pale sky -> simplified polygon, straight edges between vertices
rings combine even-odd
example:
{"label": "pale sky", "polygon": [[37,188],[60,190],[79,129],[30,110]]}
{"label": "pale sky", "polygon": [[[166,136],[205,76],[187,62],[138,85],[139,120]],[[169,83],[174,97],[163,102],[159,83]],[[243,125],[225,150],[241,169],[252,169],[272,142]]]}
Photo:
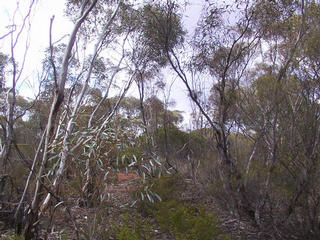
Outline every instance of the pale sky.
{"label": "pale sky", "polygon": [[[63,15],[64,6],[65,0],[36,0],[30,19],[31,25],[29,39],[30,45],[28,50],[23,73],[21,80],[17,83],[20,88],[20,93],[28,97],[34,97],[34,89],[37,89],[37,82],[32,82],[38,78],[36,77],[41,68],[41,62],[44,55],[44,51],[49,45],[49,30],[50,18],[55,14],[55,18],[52,31],[53,41],[57,40],[66,34],[68,34],[72,28],[72,23],[66,18]],[[26,14],[31,0],[22,0],[18,1],[12,0],[0,0],[0,10],[1,8],[0,20],[1,24],[0,29],[1,36],[8,31],[5,27],[11,24],[15,10],[17,9],[17,1],[20,9],[16,14],[15,21],[17,25],[21,24],[23,18]],[[26,39],[27,35],[25,30],[18,44],[15,52],[17,61],[21,64],[26,44]],[[10,37],[0,41],[0,51],[8,54],[10,51]]]}

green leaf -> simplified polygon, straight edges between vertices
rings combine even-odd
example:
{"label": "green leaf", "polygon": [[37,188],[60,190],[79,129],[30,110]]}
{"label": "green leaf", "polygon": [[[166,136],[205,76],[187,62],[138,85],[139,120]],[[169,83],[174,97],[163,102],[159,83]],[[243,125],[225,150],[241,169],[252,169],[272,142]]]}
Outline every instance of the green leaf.
{"label": "green leaf", "polygon": [[152,203],[154,203],[154,201],[152,197],[147,193],[146,193],[148,200]]}
{"label": "green leaf", "polygon": [[162,201],[161,197],[156,193],[154,193],[154,196],[160,201]]}
{"label": "green leaf", "polygon": [[131,167],[135,165],[136,163],[137,162],[133,162],[129,164],[128,167]]}
{"label": "green leaf", "polygon": [[129,206],[132,207],[137,203],[137,200],[136,200]]}
{"label": "green leaf", "polygon": [[149,160],[150,165],[153,167],[154,165],[152,161],[153,160]]}
{"label": "green leaf", "polygon": [[107,178],[109,173],[109,171],[107,171],[104,176],[104,182]]}
{"label": "green leaf", "polygon": [[143,171],[142,175],[143,179],[143,183],[145,183],[146,177],[145,173]]}
{"label": "green leaf", "polygon": [[143,167],[147,170],[150,175],[151,173],[151,169],[146,166],[143,164],[142,167]]}
{"label": "green leaf", "polygon": [[161,166],[161,162],[157,159],[159,158],[154,158],[156,159],[152,159],[160,166]]}

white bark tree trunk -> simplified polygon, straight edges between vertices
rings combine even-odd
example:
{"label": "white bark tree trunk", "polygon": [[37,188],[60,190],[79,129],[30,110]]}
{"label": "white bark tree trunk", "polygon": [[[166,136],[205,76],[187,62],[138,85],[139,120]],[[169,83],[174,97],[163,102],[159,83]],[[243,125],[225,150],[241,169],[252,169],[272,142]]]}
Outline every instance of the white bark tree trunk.
{"label": "white bark tree trunk", "polygon": [[44,144],[43,154],[39,171],[37,175],[36,185],[31,206],[29,218],[26,227],[25,235],[25,239],[33,239],[33,234],[34,224],[37,220],[38,216],[39,204],[41,199],[40,193],[43,187],[42,176],[47,164],[48,158],[48,150],[51,139],[53,135],[53,130],[57,116],[59,110],[64,98],[64,94],[65,84],[66,84],[69,65],[69,61],[71,57],[72,49],[74,45],[78,31],[79,31],[80,27],[96,4],[98,0],[93,0],[89,6],[89,1],[85,0],[82,4],[80,14],[78,19],[76,22],[65,51],[65,54],[63,58],[61,72],[57,82],[55,95],[51,108],[47,124],[45,137]]}

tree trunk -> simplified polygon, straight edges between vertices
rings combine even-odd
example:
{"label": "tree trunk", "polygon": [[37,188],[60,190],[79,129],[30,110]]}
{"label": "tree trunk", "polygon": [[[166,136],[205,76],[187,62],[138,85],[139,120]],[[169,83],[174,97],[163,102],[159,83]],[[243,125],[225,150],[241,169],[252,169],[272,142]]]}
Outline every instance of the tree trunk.
{"label": "tree trunk", "polygon": [[[83,1],[81,8],[81,12],[79,17],[75,24],[74,28],[71,34],[65,53],[62,63],[62,68],[60,76],[57,83],[56,90],[53,102],[51,108],[46,129],[46,133],[42,159],[40,168],[37,177],[36,186],[32,202],[31,207],[28,214],[28,220],[26,225],[25,234],[25,239],[28,240],[34,238],[35,223],[37,222],[39,213],[39,208],[42,194],[43,184],[43,180],[42,175],[46,168],[48,157],[48,150],[50,142],[54,133],[54,129],[55,123],[59,110],[64,98],[64,94],[65,84],[67,80],[67,76],[72,49],[75,42],[78,31],[80,27],[97,2],[97,0],[94,0],[88,7],[89,1]],[[83,10],[87,7],[87,8],[84,12]]]}

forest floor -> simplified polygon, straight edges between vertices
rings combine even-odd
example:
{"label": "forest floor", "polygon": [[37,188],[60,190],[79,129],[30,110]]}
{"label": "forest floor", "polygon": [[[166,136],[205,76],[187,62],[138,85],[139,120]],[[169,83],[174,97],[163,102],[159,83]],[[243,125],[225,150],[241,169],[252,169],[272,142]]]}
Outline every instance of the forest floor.
{"label": "forest floor", "polygon": [[106,189],[105,199],[97,206],[87,207],[76,204],[76,200],[70,200],[68,209],[64,208],[58,209],[55,215],[55,227],[51,226],[52,230],[50,234],[44,233],[40,234],[41,238],[50,240],[71,239],[77,239],[77,230],[79,235],[85,237],[78,237],[81,239],[93,239],[97,232],[104,232],[103,226],[107,232],[112,225],[118,221],[120,216],[126,213],[128,207],[134,200],[134,193],[139,186],[140,178],[138,175],[130,173],[126,174],[124,173],[120,173],[116,182],[108,185]]}
{"label": "forest floor", "polygon": [[[77,231],[79,239],[118,239],[122,240],[151,239],[158,240],[156,239],[170,240],[176,239],[175,235],[167,232],[169,231],[162,231],[160,227],[156,227],[152,229],[152,234],[148,234],[143,237],[134,237],[130,238],[124,234],[118,234],[120,227],[125,225],[126,219],[135,223],[134,227],[143,231],[149,231],[148,226],[139,226],[139,224],[152,225],[157,224],[155,219],[145,221],[144,219],[136,220],[138,211],[136,207],[130,207],[131,203],[137,198],[136,193],[141,183],[140,178],[133,174],[120,174],[116,183],[110,185],[107,190],[106,199],[98,206],[89,208],[76,205],[71,200],[69,209],[63,208],[56,212],[55,217],[55,226],[51,226],[50,234],[44,233],[40,234],[41,239],[55,240],[60,239],[77,239]],[[231,217],[229,213],[218,207],[213,196],[204,191],[204,187],[189,180],[184,180],[184,188],[180,189],[178,194],[180,203],[186,203],[205,208],[209,212],[215,212],[219,223],[219,227],[223,234],[221,238],[219,237],[213,239],[259,239],[257,230],[249,220]]]}
{"label": "forest floor", "polygon": [[[128,174],[120,173],[116,182],[110,185],[105,189],[106,193],[105,198],[96,205],[91,207],[81,206],[75,199],[71,199],[55,208],[54,212],[48,212],[43,225],[38,227],[43,231],[39,231],[38,240],[46,239],[50,240],[71,239],[94,239],[99,240],[107,239],[130,240],[148,239],[159,240],[161,239],[166,240],[177,239],[174,233],[168,229],[163,230],[157,223],[158,219],[154,217],[150,218],[146,212],[138,204],[133,207],[130,206],[138,196],[141,180],[137,175],[130,173]],[[259,239],[258,232],[248,220],[231,217],[229,213],[217,207],[216,201],[214,197],[206,191],[204,187],[189,180],[182,179],[183,183],[183,187],[179,187],[179,191],[175,193],[178,198],[178,204],[194,206],[198,209],[203,208],[208,212],[214,212],[217,219],[219,231],[221,231],[217,237],[207,239]],[[48,217],[53,215],[54,219]],[[180,237],[179,239],[185,239]]]}

